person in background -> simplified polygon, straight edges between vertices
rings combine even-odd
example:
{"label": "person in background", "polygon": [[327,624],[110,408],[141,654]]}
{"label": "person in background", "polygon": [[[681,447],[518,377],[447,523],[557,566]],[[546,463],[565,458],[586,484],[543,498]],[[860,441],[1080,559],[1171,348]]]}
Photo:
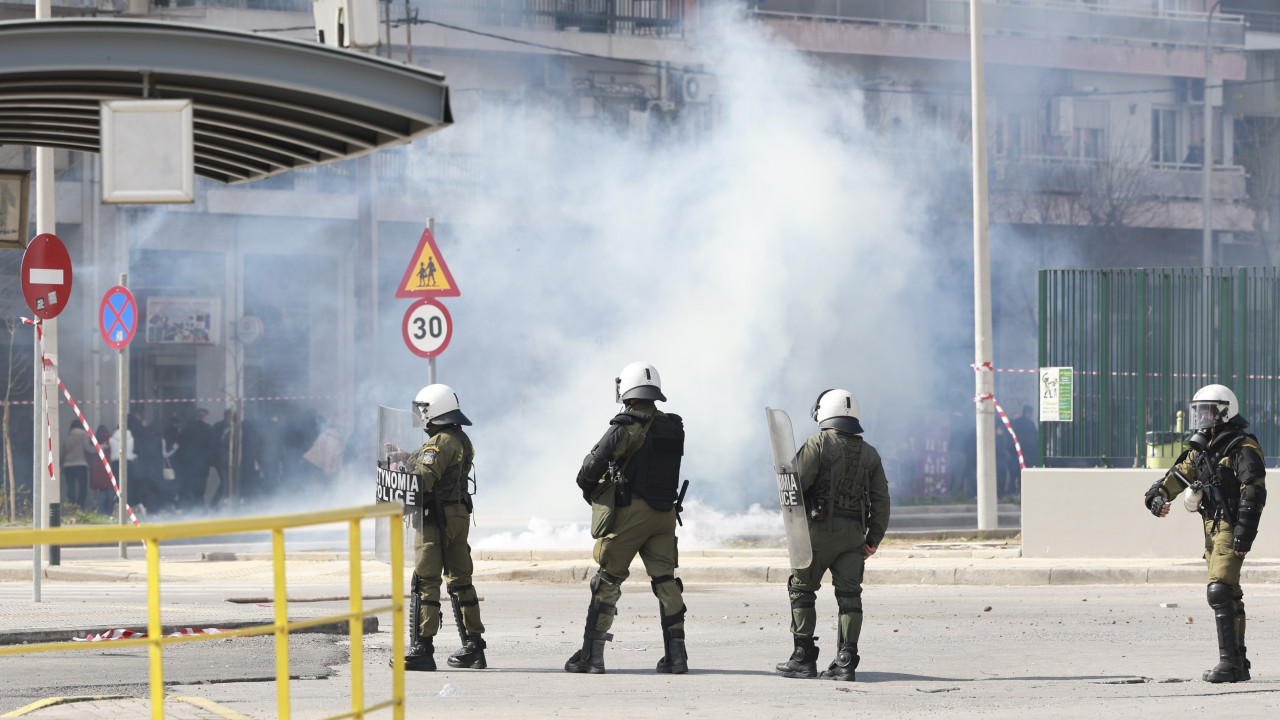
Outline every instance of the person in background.
{"label": "person in background", "polygon": [[74,418],[71,422],[68,434],[61,444],[60,452],[63,483],[63,502],[69,504],[73,504],[84,510],[89,498],[89,469],[90,457],[97,461],[97,456],[87,431],[83,429],[79,420]]}
{"label": "person in background", "polygon": [[[89,464],[90,472],[90,489],[97,493],[94,511],[104,515],[110,515],[116,500],[116,494],[107,468],[94,450]],[[96,428],[95,435],[108,463],[111,461],[110,433],[104,423]]]}

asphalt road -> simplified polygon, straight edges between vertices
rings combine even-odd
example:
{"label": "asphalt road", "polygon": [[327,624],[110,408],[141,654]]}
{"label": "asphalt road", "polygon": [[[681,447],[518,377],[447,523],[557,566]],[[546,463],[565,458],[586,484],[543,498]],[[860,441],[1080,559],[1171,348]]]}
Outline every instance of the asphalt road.
{"label": "asphalt road", "polygon": [[[776,584],[690,584],[686,592],[691,673],[681,676],[659,675],[651,670],[662,653],[656,602],[646,582],[638,578],[627,582],[606,656],[607,675],[595,676],[563,674],[562,663],[579,645],[588,592],[584,585],[501,583],[481,585],[490,670],[406,674],[409,718],[448,713],[474,718],[623,716],[628,717],[723,717],[736,712],[757,717],[870,716],[1019,718],[1033,717],[1184,717],[1194,714],[1244,718],[1273,717],[1280,704],[1280,586],[1246,586],[1253,682],[1215,686],[1200,682],[1200,673],[1216,661],[1216,640],[1202,585],[1037,587],[873,586],[864,592],[866,619],[857,684],[775,677],[771,668],[790,653],[785,588]],[[170,694],[202,696],[257,719],[277,716],[270,640],[260,637],[176,646],[164,652]],[[82,693],[146,694],[145,650],[102,647],[93,651],[8,657],[0,677],[0,713],[44,697]],[[327,717],[350,706],[347,640],[343,636],[295,635],[291,640],[293,717]],[[388,617],[381,632],[366,635],[365,687],[369,704],[390,696]],[[834,656],[834,600],[826,587],[819,599],[821,667]],[[456,633],[448,622],[437,639],[439,664],[456,646]],[[205,601],[219,602],[243,590],[211,587]],[[440,697],[445,685],[456,685],[457,694]]]}

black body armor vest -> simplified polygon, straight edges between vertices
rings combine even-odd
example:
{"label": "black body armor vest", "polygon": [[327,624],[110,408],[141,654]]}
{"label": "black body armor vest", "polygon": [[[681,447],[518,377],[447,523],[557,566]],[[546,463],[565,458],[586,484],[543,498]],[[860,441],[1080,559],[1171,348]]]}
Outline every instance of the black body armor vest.
{"label": "black body armor vest", "polygon": [[679,475],[685,435],[682,420],[678,415],[669,414],[655,417],[645,436],[644,444],[631,458],[625,472],[628,477],[631,493],[644,499],[654,510],[667,511],[674,506],[678,493]]}

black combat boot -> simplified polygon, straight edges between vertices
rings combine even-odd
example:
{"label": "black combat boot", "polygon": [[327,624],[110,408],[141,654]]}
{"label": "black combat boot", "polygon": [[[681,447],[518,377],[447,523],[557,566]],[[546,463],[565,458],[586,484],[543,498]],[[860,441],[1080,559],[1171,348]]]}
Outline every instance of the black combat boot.
{"label": "black combat boot", "polygon": [[487,645],[480,635],[467,635],[461,648],[450,655],[446,663],[453,668],[460,668],[483,669],[487,668],[487,663],[484,652]]}
{"label": "black combat boot", "polygon": [[606,672],[603,658],[605,642],[613,637],[610,633],[595,631],[587,631],[584,635],[584,641],[582,649],[574,653],[564,666],[565,672],[578,673],[602,674]]}
{"label": "black combat boot", "polygon": [[664,641],[665,655],[657,662],[656,671],[662,673],[682,674],[688,672],[687,657],[684,632],[682,629],[664,631]]}
{"label": "black combat boot", "polygon": [[433,656],[434,652],[433,641],[432,637],[417,637],[410,651],[405,654],[404,665],[406,671],[435,671],[437,667]]}
{"label": "black combat boot", "polygon": [[808,638],[794,637],[794,650],[788,661],[776,665],[777,674],[790,678],[815,678],[818,674],[816,662],[819,654],[819,648],[816,647],[815,642],[818,638]]}
{"label": "black combat boot", "polygon": [[855,681],[855,670],[860,660],[856,646],[844,646],[839,649],[836,658],[823,673],[821,677],[824,679],[842,681]]}
{"label": "black combat boot", "polygon": [[1219,663],[1203,673],[1203,680],[1210,683],[1237,682],[1248,679],[1248,673],[1235,630],[1235,614],[1230,592],[1225,584],[1211,583],[1208,587],[1208,597],[1215,614],[1215,623],[1219,645],[1220,655]]}

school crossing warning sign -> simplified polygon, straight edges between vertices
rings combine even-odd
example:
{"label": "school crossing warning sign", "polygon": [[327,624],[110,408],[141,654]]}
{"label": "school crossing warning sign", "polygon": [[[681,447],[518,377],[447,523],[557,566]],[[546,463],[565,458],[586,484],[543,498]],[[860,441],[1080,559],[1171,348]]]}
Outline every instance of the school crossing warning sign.
{"label": "school crossing warning sign", "polygon": [[460,292],[441,254],[429,229],[424,231],[395,295],[397,298],[452,297],[460,296]]}

